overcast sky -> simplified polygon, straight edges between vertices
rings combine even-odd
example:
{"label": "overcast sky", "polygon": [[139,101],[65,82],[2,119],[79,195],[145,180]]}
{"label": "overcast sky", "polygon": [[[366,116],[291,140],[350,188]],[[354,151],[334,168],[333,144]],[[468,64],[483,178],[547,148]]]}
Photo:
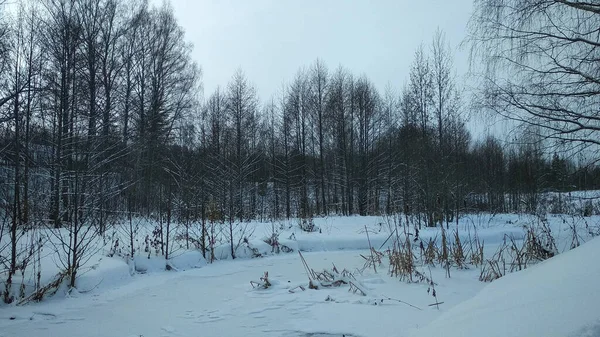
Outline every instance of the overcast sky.
{"label": "overcast sky", "polygon": [[381,0],[375,1],[353,0],[171,0],[180,23],[186,31],[187,40],[194,44],[193,58],[202,66],[205,94],[210,95],[218,85],[225,87],[237,68],[242,68],[251,82],[256,86],[261,99],[268,99],[280,90],[282,83],[290,81],[301,66],[308,66],[320,57],[333,72],[340,64],[358,75],[366,74],[382,92],[388,82],[396,89],[400,89],[407,80],[409,68],[418,45],[423,42],[428,49],[437,26],[445,31],[449,42],[456,50],[455,65],[460,76],[467,70],[466,52],[458,50],[458,46],[465,37],[467,24],[472,8],[472,0]]}

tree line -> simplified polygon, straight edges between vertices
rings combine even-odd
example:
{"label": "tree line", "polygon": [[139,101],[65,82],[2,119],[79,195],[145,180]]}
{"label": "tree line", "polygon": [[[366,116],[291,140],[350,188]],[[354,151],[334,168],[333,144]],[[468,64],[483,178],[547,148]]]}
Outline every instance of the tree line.
{"label": "tree line", "polygon": [[[400,211],[421,214],[430,226],[473,204],[475,194],[478,206],[486,210],[516,211],[518,202],[504,196],[510,191],[515,195],[551,189],[567,190],[597,187],[597,170],[583,172],[561,153],[553,157],[532,142],[509,146],[493,138],[473,141],[465,125],[467,108],[456,79],[451,49],[441,31],[415,52],[409,78],[399,93],[389,86],[381,93],[366,76],[357,76],[343,66],[331,71],[320,59],[301,69],[276,97],[261,102],[257,90],[239,69],[227,85],[201,99],[201,69],[191,58],[191,48],[169,5],[154,7],[143,1],[97,0],[46,0],[20,3],[13,16],[3,15],[2,28],[0,107],[2,111],[2,155],[4,170],[3,203],[19,226],[34,219],[61,227],[65,222],[77,226],[94,221],[103,229],[111,218],[129,213],[172,215],[205,220],[210,212],[231,220],[265,219],[316,216],[332,214],[363,215]],[[528,131],[520,139],[532,138]]]}

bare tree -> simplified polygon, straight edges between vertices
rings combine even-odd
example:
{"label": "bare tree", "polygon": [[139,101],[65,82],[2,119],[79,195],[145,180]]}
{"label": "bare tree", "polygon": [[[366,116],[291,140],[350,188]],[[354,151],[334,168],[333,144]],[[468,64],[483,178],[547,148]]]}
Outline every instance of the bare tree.
{"label": "bare tree", "polygon": [[435,118],[437,123],[438,135],[438,140],[440,147],[444,148],[444,123],[451,119],[456,112],[457,108],[457,91],[454,77],[452,73],[453,60],[450,48],[447,44],[444,32],[438,29],[434,36],[431,49],[432,49],[431,67],[432,75],[432,85],[433,93],[432,97],[433,101]]}
{"label": "bare tree", "polygon": [[[448,224],[455,213],[450,211],[451,206],[458,206],[458,187],[457,167],[459,163],[459,153],[452,150],[459,150],[452,142],[457,136],[458,129],[453,128],[459,120],[459,94],[453,72],[453,58],[450,46],[446,42],[445,34],[438,29],[433,38],[431,50],[432,54],[431,58],[432,84],[433,93],[432,97],[434,117],[437,123],[437,130],[438,136],[437,143],[438,159],[435,164],[441,180],[438,189],[440,200],[440,206],[443,210],[443,214]],[[450,201],[454,195],[455,202]],[[451,135],[451,131],[457,131]]]}
{"label": "bare tree", "polygon": [[432,108],[433,98],[434,93],[433,92],[432,73],[429,59],[425,53],[423,46],[421,45],[415,53],[415,57],[410,72],[410,78],[409,87],[411,108],[414,112],[414,114],[417,119],[422,132],[425,135],[429,126],[431,117],[430,109]]}
{"label": "bare tree", "polygon": [[280,136],[280,145],[281,147],[279,156],[277,156],[275,165],[277,169],[276,178],[276,182],[282,184],[284,191],[285,216],[288,220],[292,215],[292,198],[294,185],[293,181],[295,177],[295,170],[293,164],[293,159],[297,154],[294,150],[294,143],[292,133],[294,119],[288,111],[287,100],[287,94],[284,87],[281,93],[281,96],[279,104],[280,107],[281,121],[279,125],[278,132]]}
{"label": "bare tree", "polygon": [[[26,87],[24,86],[15,86],[10,84],[11,75],[7,75],[10,71],[11,64],[14,64],[11,55],[15,48],[10,43],[15,40],[14,36],[16,29],[11,25],[10,16],[6,14],[6,1],[0,1],[0,108],[9,103]],[[5,116],[0,116],[0,122],[4,122],[12,120],[14,116],[12,113]]]}
{"label": "bare tree", "polygon": [[291,164],[297,173],[295,179],[299,189],[299,210],[298,215],[302,218],[308,218],[311,214],[310,191],[309,187],[310,183],[309,151],[310,133],[311,129],[309,109],[309,88],[306,73],[302,70],[297,73],[293,81],[288,88],[285,111],[286,126],[291,126],[290,130],[293,137],[291,141],[293,145],[292,151],[293,159],[291,159]]}
{"label": "bare tree", "polygon": [[420,154],[417,158],[418,170],[420,173],[418,188],[421,200],[420,204],[423,208],[423,212],[427,218],[427,222],[429,226],[435,226],[435,218],[436,198],[434,188],[434,184],[437,179],[432,178],[434,172],[432,162],[435,158],[432,154],[434,147],[429,136],[431,125],[431,111],[433,103],[433,88],[432,75],[430,61],[425,52],[423,46],[420,46],[415,53],[415,57],[410,72],[410,81],[408,87],[407,102],[406,100],[408,111],[404,114],[410,116],[410,120],[416,121],[418,127],[420,131]]}
{"label": "bare tree", "polygon": [[234,75],[227,89],[227,99],[226,103],[227,121],[232,130],[234,148],[232,154],[231,161],[234,165],[235,175],[233,184],[235,191],[235,198],[232,194],[232,200],[237,200],[231,205],[233,212],[230,212],[230,217],[238,217],[240,221],[244,219],[245,211],[244,199],[246,196],[246,179],[252,175],[254,161],[256,160],[254,153],[252,153],[251,140],[252,142],[251,131],[256,122],[257,101],[255,88],[250,84],[243,73],[240,68]]}
{"label": "bare tree", "polygon": [[325,109],[328,92],[328,72],[322,60],[316,60],[310,71],[311,105],[317,137],[316,141],[318,149],[318,167],[315,173],[318,173],[320,194],[317,195],[317,199],[316,214],[322,212],[327,215],[328,201],[326,197],[328,193],[325,176],[326,169],[325,164],[325,152],[327,148]]}
{"label": "bare tree", "polygon": [[558,0],[509,1],[484,0],[475,2],[475,11],[469,25],[470,35],[468,41],[471,45],[473,60],[483,61],[483,69],[478,69],[482,75],[481,91],[476,99],[483,107],[513,122],[518,126],[533,125],[539,140],[550,140],[557,144],[568,144],[571,149],[586,147],[596,150],[600,142],[598,135],[600,128],[600,114],[597,107],[600,102],[600,79],[597,69],[597,61],[600,56],[600,37],[597,32],[600,21],[600,6],[593,2]]}
{"label": "bare tree", "polygon": [[372,84],[365,78],[360,78],[356,83],[355,89],[356,105],[356,115],[357,153],[358,159],[356,177],[358,184],[357,188],[358,198],[358,212],[361,216],[373,212],[377,207],[374,201],[379,199],[373,195],[375,184],[371,184],[378,175],[379,158],[374,150],[374,144],[379,125],[380,111],[380,99]]}
{"label": "bare tree", "polygon": [[399,120],[400,115],[399,110],[399,101],[397,93],[388,83],[385,90],[384,96],[382,99],[382,120],[383,124],[380,131],[384,133],[378,138],[382,138],[382,145],[385,157],[384,159],[385,163],[382,169],[385,175],[385,180],[383,183],[383,189],[385,192],[385,213],[390,214],[397,209],[398,195],[398,190],[400,177],[396,173],[400,168],[398,157],[398,152],[396,146],[396,136],[398,133],[400,125]]}

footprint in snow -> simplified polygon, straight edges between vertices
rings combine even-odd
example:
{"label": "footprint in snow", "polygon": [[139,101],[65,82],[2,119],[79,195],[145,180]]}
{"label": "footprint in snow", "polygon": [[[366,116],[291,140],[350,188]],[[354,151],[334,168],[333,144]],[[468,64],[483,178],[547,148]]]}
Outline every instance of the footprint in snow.
{"label": "footprint in snow", "polygon": [[174,327],[170,326],[165,326],[161,328],[162,332],[162,337],[168,337],[176,333],[176,329]]}
{"label": "footprint in snow", "polygon": [[212,323],[224,320],[226,318],[215,316],[209,316],[205,317],[199,318],[198,319],[196,322],[196,323],[201,324]]}
{"label": "footprint in snow", "polygon": [[217,322],[226,319],[226,317],[231,316],[231,314],[224,313],[219,310],[204,310],[203,312],[199,313],[189,310],[183,314],[178,316],[178,318],[182,318],[188,320],[193,320],[194,322],[199,324]]}
{"label": "footprint in snow", "polygon": [[60,320],[58,321],[53,321],[48,324],[59,325],[67,323],[65,322],[67,321]]}

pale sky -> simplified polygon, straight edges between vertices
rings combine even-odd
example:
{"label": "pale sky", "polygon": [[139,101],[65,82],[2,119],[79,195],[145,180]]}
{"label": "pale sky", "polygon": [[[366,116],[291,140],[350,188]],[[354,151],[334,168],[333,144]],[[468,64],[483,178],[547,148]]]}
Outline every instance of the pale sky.
{"label": "pale sky", "polygon": [[455,50],[455,65],[459,76],[467,71],[467,52],[458,50],[458,46],[466,36],[466,27],[472,8],[472,0],[381,0],[375,1],[355,0],[171,0],[177,17],[186,32],[186,39],[194,44],[193,58],[202,66],[205,95],[210,95],[218,85],[224,88],[237,68],[242,68],[251,82],[255,85],[261,99],[266,100],[278,92],[284,82],[289,83],[301,66],[308,66],[318,58],[323,60],[332,73],[340,64],[356,75],[364,74],[371,79],[382,93],[388,82],[398,91],[408,79],[408,71],[418,45],[423,42],[428,49],[437,26],[446,32],[448,41]]}

